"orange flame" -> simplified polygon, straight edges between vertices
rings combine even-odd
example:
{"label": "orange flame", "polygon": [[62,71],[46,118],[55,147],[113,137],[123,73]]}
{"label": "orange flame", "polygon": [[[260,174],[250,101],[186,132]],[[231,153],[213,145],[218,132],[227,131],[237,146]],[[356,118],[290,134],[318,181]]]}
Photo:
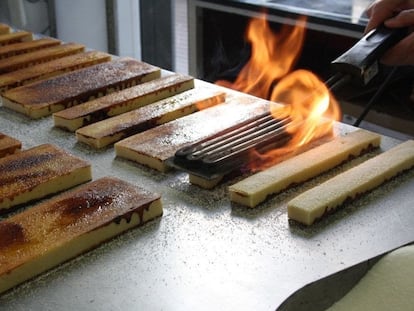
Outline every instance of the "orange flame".
{"label": "orange flame", "polygon": [[291,71],[294,64],[302,48],[305,32],[305,28],[299,26],[294,28],[284,25],[281,29],[278,35],[274,35],[266,20],[264,15],[260,18],[251,19],[247,29],[247,39],[251,44],[251,58],[247,64],[243,67],[235,81],[232,83],[225,80],[216,81],[216,84],[245,92],[260,97],[267,97],[275,80],[278,80]]}
{"label": "orange flame", "polygon": [[[305,70],[291,71],[302,49],[305,34],[304,19],[299,19],[297,25],[293,27],[283,26],[277,35],[273,33],[264,16],[260,18],[252,19],[248,26],[247,37],[252,47],[252,54],[250,59],[242,69],[234,82],[219,81],[215,83],[240,91],[271,100],[271,114],[278,119],[289,117],[291,121],[286,130],[292,136],[287,145],[269,151],[264,154],[255,153],[254,158],[260,157],[260,169],[280,161],[286,154],[298,151],[315,139],[332,133],[333,122],[340,119],[340,110],[338,104],[322,81],[312,72]],[[259,169],[253,166],[253,170]]]}
{"label": "orange flame", "polygon": [[[293,121],[287,131],[294,135],[289,144],[291,146],[300,146],[309,142],[314,138],[320,137],[327,133],[331,132],[333,120],[338,120],[340,116],[340,111],[339,106],[334,98],[330,94],[328,89],[323,82],[318,79],[314,74],[309,71],[303,70],[297,70],[284,77],[272,91],[271,100],[286,105],[283,107],[271,108],[271,112],[276,119],[288,115]],[[324,123],[325,126],[321,126],[321,121],[328,118],[331,122]]]}

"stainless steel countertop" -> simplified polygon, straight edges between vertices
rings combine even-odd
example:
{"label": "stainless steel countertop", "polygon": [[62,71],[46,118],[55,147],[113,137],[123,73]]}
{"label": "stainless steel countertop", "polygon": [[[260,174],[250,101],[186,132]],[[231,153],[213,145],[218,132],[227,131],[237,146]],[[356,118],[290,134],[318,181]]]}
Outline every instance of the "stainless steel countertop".
{"label": "stainless steel countertop", "polygon": [[[190,184],[186,174],[175,171],[163,174],[125,160],[116,158],[113,148],[97,151],[76,142],[75,135],[53,127],[52,117],[34,121],[0,106],[0,131],[22,140],[24,149],[46,142],[53,143],[91,161],[94,179],[109,175],[116,176],[162,194],[164,213],[162,218],[126,233],[92,251],[54,269],[0,297],[0,310],[230,310],[274,310],[294,291],[311,282],[413,241],[414,237],[414,170],[409,171],[313,226],[308,228],[289,223],[287,219],[286,202],[296,194],[338,172],[338,169],[301,186],[293,188],[269,200],[256,209],[247,209],[230,203],[226,190],[228,182],[212,190],[204,190]],[[384,137],[382,147],[388,149],[399,141]],[[353,128],[340,123],[337,130],[346,131]]]}

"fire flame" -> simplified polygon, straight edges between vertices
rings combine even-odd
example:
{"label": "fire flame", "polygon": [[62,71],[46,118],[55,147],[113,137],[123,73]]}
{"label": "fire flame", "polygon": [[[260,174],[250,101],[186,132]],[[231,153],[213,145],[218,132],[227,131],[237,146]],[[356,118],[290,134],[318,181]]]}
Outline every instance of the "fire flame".
{"label": "fire flame", "polygon": [[[263,15],[259,18],[255,18],[251,20],[248,26],[246,35],[248,40],[251,44],[251,58],[242,69],[236,79],[233,83],[223,80],[216,81],[216,84],[234,89],[260,97],[267,98],[269,90],[271,90],[275,80],[277,80],[281,78],[291,71],[302,48],[305,34],[305,28],[298,26],[293,29],[287,25],[283,25],[278,36],[274,35],[266,20],[265,15]],[[298,20],[303,23],[304,19]]]}
{"label": "fire flame", "polygon": [[[305,36],[305,18],[300,18],[294,27],[283,25],[278,35],[272,32],[264,14],[260,17],[252,19],[248,25],[247,34],[247,39],[250,43],[252,48],[251,58],[242,69],[233,83],[224,80],[216,81],[217,84],[240,91],[271,100],[271,112],[274,118],[279,119],[289,117],[291,121],[286,130],[291,136],[289,142],[281,148],[275,148],[263,154],[255,154],[256,158],[260,156],[260,170],[281,160],[284,155],[300,150],[311,141],[333,133],[333,122],[340,119],[341,113],[338,104],[324,83],[312,72],[305,70],[299,70],[291,71],[302,49]],[[253,171],[259,168],[253,166]]]}

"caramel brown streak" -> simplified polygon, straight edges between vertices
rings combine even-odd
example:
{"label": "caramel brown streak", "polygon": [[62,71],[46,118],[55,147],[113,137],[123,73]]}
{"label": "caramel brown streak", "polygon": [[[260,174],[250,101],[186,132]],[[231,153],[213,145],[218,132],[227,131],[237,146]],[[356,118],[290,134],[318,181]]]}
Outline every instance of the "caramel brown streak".
{"label": "caramel brown streak", "polygon": [[4,221],[5,222],[0,222],[0,251],[2,251],[7,248],[14,245],[17,245],[24,242],[25,241],[25,237],[24,232],[22,226],[16,223]]}
{"label": "caramel brown streak", "polygon": [[11,44],[0,47],[0,59],[10,57],[12,56],[30,52],[48,47],[59,45],[62,41],[52,38],[44,38],[36,40]]}
{"label": "caramel brown streak", "polygon": [[26,68],[24,68],[6,74],[0,75],[0,92],[2,93],[9,89],[35,82],[36,81],[48,79],[64,73],[112,60],[109,54],[97,51],[88,51],[90,52],[80,53],[70,55]]}
{"label": "caramel brown streak", "polygon": [[31,41],[33,38],[33,34],[27,31],[15,31],[17,32],[12,32],[4,34],[0,34],[0,46],[2,46],[14,43],[27,41]]}
{"label": "caramel brown streak", "polygon": [[[133,185],[120,179],[111,177],[104,177],[70,191],[61,194],[12,216],[7,220],[0,222],[0,232],[8,230],[9,223],[19,224],[14,229],[15,233],[4,239],[4,244],[8,244],[12,241],[19,241],[18,249],[10,248],[0,252],[0,292],[12,285],[4,283],[3,277],[17,269],[26,269],[25,266],[45,255],[50,260],[70,250],[70,254],[64,256],[61,261],[67,260],[82,252],[90,249],[111,237],[151,219],[162,215],[162,207],[156,207],[157,211],[149,218],[143,219],[143,212],[160,200],[160,196]],[[101,230],[113,225],[114,234],[105,233],[104,237],[97,239],[96,234]],[[139,221],[129,226],[119,225],[124,218],[128,224],[134,213],[139,215]],[[40,272],[28,269],[32,277]],[[96,236],[85,244],[89,235]],[[22,239],[20,231],[25,233]],[[86,240],[77,240],[83,236]],[[68,249],[65,245],[71,245]]]}
{"label": "caramel brown streak", "polygon": [[105,207],[113,202],[113,197],[105,194],[101,195],[93,191],[88,191],[84,193],[61,201],[60,201],[55,204],[52,209],[60,211],[60,225],[66,225],[77,221],[77,220],[87,216],[88,215],[92,215]]}
{"label": "caramel brown streak", "polygon": [[82,52],[85,48],[85,46],[81,44],[73,43],[66,43],[64,44],[50,47],[39,50],[34,51],[27,53],[17,55],[7,58],[0,60],[0,73],[5,73],[12,72],[19,69],[26,68],[32,65],[42,63],[65,56]]}
{"label": "caramel brown streak", "polygon": [[[59,225],[86,221],[89,222],[92,220],[99,222],[100,226],[105,225],[109,222],[103,219],[108,219],[113,220],[114,216],[119,223],[121,219],[126,219],[128,223],[133,213],[138,213],[141,223],[143,220],[143,213],[145,208],[148,208],[149,204],[146,203],[151,195],[150,193],[143,193],[135,202],[131,200],[137,192],[130,186],[125,183],[111,183],[111,178],[100,180],[99,184],[93,184],[86,190],[58,201],[51,205],[49,211],[53,211],[58,213]],[[120,210],[124,210],[121,216],[115,217]],[[120,204],[126,205],[121,207]]]}
{"label": "caramel brown streak", "polygon": [[177,74],[172,74],[144,83],[108,95],[58,112],[53,115],[55,126],[63,128],[72,131],[89,124],[136,109],[141,108],[152,103],[184,92],[194,88],[194,77]]}
{"label": "caramel brown streak", "polygon": [[[231,127],[246,121],[253,116],[267,111],[269,107],[269,102],[251,97],[234,97],[229,101],[174,120],[129,137],[115,143],[115,149],[117,157],[128,159],[148,166],[163,172],[167,171],[170,167],[165,163],[169,158],[173,157],[177,150],[184,147],[212,136]],[[234,113],[234,111],[239,111],[243,113]]]}
{"label": "caramel brown streak", "polygon": [[0,159],[0,191],[0,211],[4,211],[11,207],[28,202],[71,187],[77,184],[90,180],[90,164],[86,161],[70,154],[64,150],[50,144],[43,144]]}
{"label": "caramel brown streak", "polygon": [[[147,81],[159,76],[160,69],[151,65],[137,61],[131,58],[121,58],[68,73],[49,79],[36,82],[6,91],[3,95],[5,106],[9,101],[13,110],[13,105],[22,107],[32,118],[36,118],[50,114],[92,99]],[[46,109],[46,112],[41,109]]]}
{"label": "caramel brown streak", "polygon": [[10,33],[11,29],[9,25],[2,23],[0,23],[0,35]]}
{"label": "caramel brown streak", "polygon": [[16,152],[21,149],[22,144],[21,141],[2,133],[0,133],[0,158],[1,158],[7,155],[12,154]]}

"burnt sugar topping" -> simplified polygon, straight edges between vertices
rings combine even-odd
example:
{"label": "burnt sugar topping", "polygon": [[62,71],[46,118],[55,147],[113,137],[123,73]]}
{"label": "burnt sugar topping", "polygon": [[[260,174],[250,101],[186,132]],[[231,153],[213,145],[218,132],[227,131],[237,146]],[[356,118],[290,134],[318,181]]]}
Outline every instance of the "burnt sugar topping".
{"label": "burnt sugar topping", "polygon": [[17,245],[24,242],[25,241],[25,237],[24,232],[22,226],[16,223],[4,221],[5,222],[0,222],[0,252],[5,249],[13,245]]}
{"label": "burnt sugar topping", "polygon": [[42,63],[61,57],[72,54],[78,53],[84,51],[85,47],[84,45],[75,43],[64,43],[64,44],[47,47],[42,49],[16,55],[4,59],[0,59],[0,72],[3,74],[15,71],[21,69],[26,68],[35,64]]}
{"label": "burnt sugar topping", "polygon": [[[39,171],[28,173],[22,173],[15,175],[12,176],[6,175],[4,177],[0,177],[0,183],[3,187],[9,185],[11,186],[17,182],[26,187],[31,188],[37,185],[38,184],[38,180],[46,178],[52,175],[52,171],[50,170],[41,170],[43,171]],[[0,203],[4,198],[6,197],[0,197]],[[11,197],[13,196],[8,196]]]}
{"label": "burnt sugar topping", "polygon": [[161,71],[159,67],[153,66],[128,57],[125,57],[91,66],[53,77],[49,79],[38,81],[5,91],[2,96],[4,106],[25,114],[35,119],[43,117],[62,110],[99,97],[160,77]]}
{"label": "burnt sugar topping", "polygon": [[[42,154],[22,153],[20,157],[10,159],[6,161],[0,163],[0,171],[5,172],[17,171],[18,170],[22,171],[34,166],[42,165],[43,164],[58,156],[57,154],[53,154],[48,152]],[[4,181],[6,176],[2,175],[0,177],[1,185]]]}
{"label": "burnt sugar topping", "polygon": [[91,191],[87,191],[85,194],[72,197],[74,198],[69,198],[60,202],[59,203],[62,209],[62,215],[69,216],[74,218],[78,218],[83,215],[87,214],[91,214],[98,210],[103,208],[108,205],[112,203],[113,199],[111,196],[105,195],[93,195],[97,193]]}
{"label": "burnt sugar topping", "polygon": [[66,56],[41,63],[5,74],[0,76],[0,94],[10,89],[36,82],[41,80],[53,78],[64,73],[72,72],[79,69],[109,61],[111,60],[111,55],[103,52],[94,51],[81,52],[83,53],[70,54]]}
{"label": "burnt sugar topping", "polygon": [[22,145],[21,141],[14,138],[5,134],[0,132],[0,158],[5,156],[9,154],[12,154],[16,152],[21,149]]}
{"label": "burnt sugar topping", "polygon": [[78,191],[74,191],[69,194],[51,202],[45,212],[47,215],[55,214],[56,226],[63,227],[69,225],[80,230],[83,228],[99,224],[99,227],[111,222],[120,223],[123,218],[129,223],[134,213],[138,215],[140,223],[144,222],[144,213],[149,210],[150,205],[153,200],[159,196],[145,191],[119,179],[107,177],[103,178],[84,186]]}
{"label": "burnt sugar topping", "polygon": [[132,184],[114,177],[105,177],[83,185],[73,190],[63,193],[43,202],[33,206],[0,222],[0,293],[5,291],[53,267],[95,247],[113,237],[162,215],[162,207],[160,195],[150,192]]}
{"label": "burnt sugar topping", "polygon": [[6,191],[5,187],[11,184],[30,187],[34,186],[43,180],[60,172],[63,173],[70,171],[74,165],[82,166],[86,164],[86,162],[74,157],[73,157],[64,151],[57,148],[52,145],[44,144],[22,152],[12,157],[8,157],[0,160],[0,171],[3,172],[0,176],[0,200],[3,189]]}
{"label": "burnt sugar topping", "polygon": [[142,75],[153,71],[157,69],[156,67],[128,58],[120,59],[95,65],[49,79],[44,80],[11,90],[7,91],[4,96],[23,104],[36,105],[67,101],[78,99],[82,101],[89,99],[89,96],[96,95],[96,91],[102,91],[106,88],[122,82],[137,79]]}
{"label": "burnt sugar topping", "polygon": [[192,77],[179,74],[173,74],[156,79],[122,90],[118,92],[114,92],[106,96],[54,113],[54,121],[56,126],[65,128],[69,130],[73,131],[81,127],[107,118],[116,115],[136,109],[154,102],[188,90],[194,88],[194,78]]}
{"label": "burnt sugar topping", "polygon": [[114,199],[112,195],[105,194],[101,194],[97,191],[89,190],[71,197],[58,201],[52,209],[59,211],[60,216],[59,221],[60,225],[62,225],[76,222],[76,221],[85,217],[90,216],[103,210],[112,203]]}
{"label": "burnt sugar topping", "polygon": [[71,154],[65,150],[51,144],[43,144],[0,159],[0,209],[6,210],[7,209],[59,191],[64,190],[91,179],[91,165],[86,161]]}
{"label": "burnt sugar topping", "polygon": [[46,37],[46,38],[37,39],[30,41],[16,43],[7,45],[0,47],[0,59],[20,54],[26,53],[37,50],[45,48],[52,46],[60,45],[61,41],[57,39],[53,38]]}

